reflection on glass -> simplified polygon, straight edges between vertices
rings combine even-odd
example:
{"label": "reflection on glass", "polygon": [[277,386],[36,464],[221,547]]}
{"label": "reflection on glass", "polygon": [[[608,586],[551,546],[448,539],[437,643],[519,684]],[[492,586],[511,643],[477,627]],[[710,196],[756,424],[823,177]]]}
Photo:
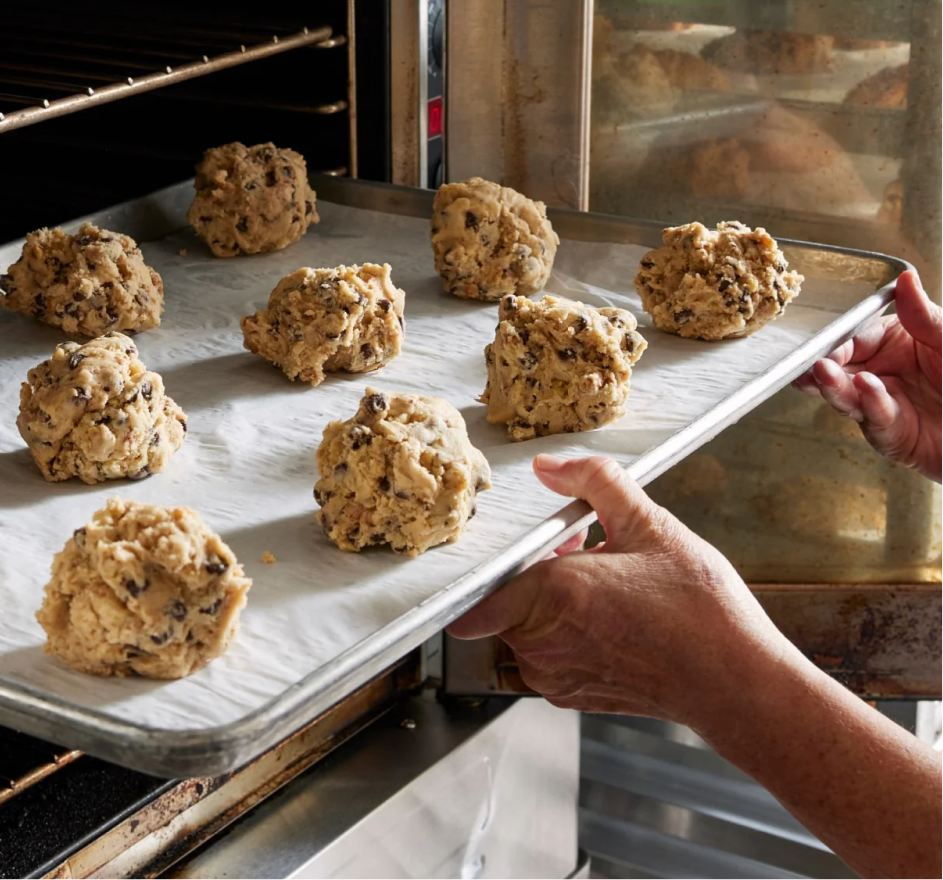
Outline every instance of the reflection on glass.
{"label": "reflection on glass", "polygon": [[665,7],[673,4],[611,4],[601,4],[594,23],[591,192],[593,210],[636,214],[640,198],[646,215],[670,220],[708,213],[721,219],[719,209],[749,205],[766,220],[800,212],[834,222],[886,223],[885,194],[899,186],[910,46],[905,42],[847,39],[816,33],[738,29],[730,25],[693,23],[635,24],[628,10],[642,6]]}
{"label": "reflection on glass", "polygon": [[[922,66],[911,71],[911,50],[921,40],[920,15],[939,16],[939,9],[917,0],[894,7],[842,0],[740,2],[713,0],[597,0],[593,29],[590,210],[679,223],[736,220],[769,229],[773,235],[895,253],[917,264],[934,296],[939,296],[940,211],[928,215],[921,208],[933,186],[939,194],[939,53],[913,49]],[[939,488],[877,458],[854,425],[837,417],[821,405],[788,389],[654,484],[651,493],[729,555],[749,580],[760,581],[924,581],[940,579]],[[934,142],[938,158],[928,163],[921,150]]]}

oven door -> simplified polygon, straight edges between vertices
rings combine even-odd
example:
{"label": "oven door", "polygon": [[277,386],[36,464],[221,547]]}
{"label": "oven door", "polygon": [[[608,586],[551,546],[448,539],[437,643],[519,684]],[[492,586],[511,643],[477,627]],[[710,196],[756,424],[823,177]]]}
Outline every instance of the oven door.
{"label": "oven door", "polygon": [[[939,299],[940,232],[938,211],[932,235],[921,218],[928,192],[938,193],[940,177],[939,4],[913,0],[889,16],[876,6],[850,16],[845,2],[762,3],[722,8],[701,3],[624,0],[460,0],[445,5],[445,177],[454,181],[479,173],[554,205],[669,220],[738,218],[801,239],[905,254],[921,267],[932,295]],[[940,487],[874,456],[853,426],[788,388],[647,487],[651,495],[732,560],[775,623],[813,662],[865,698],[940,698]],[[804,207],[773,209],[744,198],[675,191],[687,183],[666,174],[660,199],[642,193],[648,177],[631,174],[652,139],[688,144],[711,119],[741,141],[753,118],[741,105],[770,104],[771,89],[777,103],[802,120],[809,137],[798,149],[817,157],[819,125],[828,128],[828,144],[839,143],[863,176],[902,168],[905,207],[895,223],[860,219],[861,206],[837,208],[826,192],[817,197],[800,170],[756,173],[757,187],[771,176],[788,192],[790,179],[810,195]],[[708,38],[761,26],[781,37],[823,34],[841,48],[828,73],[784,76],[764,67],[749,75],[747,100],[736,90],[714,94],[704,82],[633,82],[622,60],[625,52],[692,54]],[[461,644],[445,637],[443,673],[445,691],[464,694],[520,692],[524,687],[508,649],[495,639]],[[848,77],[896,64],[910,46],[910,84],[905,108],[889,109],[829,102]],[[609,64],[626,72],[616,88]]]}

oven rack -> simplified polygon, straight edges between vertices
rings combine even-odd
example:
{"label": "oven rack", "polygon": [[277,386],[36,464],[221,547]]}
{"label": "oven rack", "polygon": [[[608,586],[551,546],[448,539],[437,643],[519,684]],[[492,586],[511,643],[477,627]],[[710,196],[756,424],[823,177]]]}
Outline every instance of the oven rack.
{"label": "oven rack", "polygon": [[81,756],[82,752],[55,745],[12,730],[0,728],[0,804],[18,795],[28,788]]}
{"label": "oven rack", "polygon": [[[299,32],[284,34],[264,32],[258,27],[223,26],[208,22],[165,23],[148,21],[146,34],[142,34],[140,23],[129,20],[83,26],[81,36],[73,37],[67,25],[52,29],[37,25],[13,25],[2,38],[6,45],[0,59],[0,133],[181,82],[302,47],[329,49],[347,44],[345,35],[334,35],[330,26],[305,27]],[[341,100],[307,108],[307,112],[328,115],[348,110],[348,102]]]}
{"label": "oven rack", "polygon": [[907,108],[889,108],[786,98],[776,98],[731,92],[710,92],[705,90],[685,96],[687,100],[668,114],[621,122],[613,127],[622,134],[641,134],[652,132],[662,135],[675,134],[681,141],[695,133],[699,138],[716,130],[719,136],[735,136],[744,124],[743,118],[750,115],[760,115],[777,106],[801,116],[832,137],[849,152],[897,158],[903,157],[907,151],[907,138],[905,127]]}

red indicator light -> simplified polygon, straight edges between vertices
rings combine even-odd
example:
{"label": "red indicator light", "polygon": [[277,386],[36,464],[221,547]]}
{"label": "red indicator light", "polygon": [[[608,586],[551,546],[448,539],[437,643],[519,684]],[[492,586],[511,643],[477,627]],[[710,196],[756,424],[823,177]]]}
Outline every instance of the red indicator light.
{"label": "red indicator light", "polygon": [[443,101],[441,97],[432,98],[428,103],[428,137],[433,138],[443,135]]}

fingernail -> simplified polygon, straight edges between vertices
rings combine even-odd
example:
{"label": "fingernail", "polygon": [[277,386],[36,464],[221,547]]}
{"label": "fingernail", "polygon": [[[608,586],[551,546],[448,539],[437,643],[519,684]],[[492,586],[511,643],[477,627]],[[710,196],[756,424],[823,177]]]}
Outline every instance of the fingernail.
{"label": "fingernail", "polygon": [[535,457],[534,462],[534,466],[539,469],[545,471],[556,471],[562,469],[566,463],[566,459],[552,454],[542,453]]}
{"label": "fingernail", "polygon": [[911,269],[904,273],[909,275],[915,286],[919,291],[924,292],[924,288],[919,273],[915,270]]}

